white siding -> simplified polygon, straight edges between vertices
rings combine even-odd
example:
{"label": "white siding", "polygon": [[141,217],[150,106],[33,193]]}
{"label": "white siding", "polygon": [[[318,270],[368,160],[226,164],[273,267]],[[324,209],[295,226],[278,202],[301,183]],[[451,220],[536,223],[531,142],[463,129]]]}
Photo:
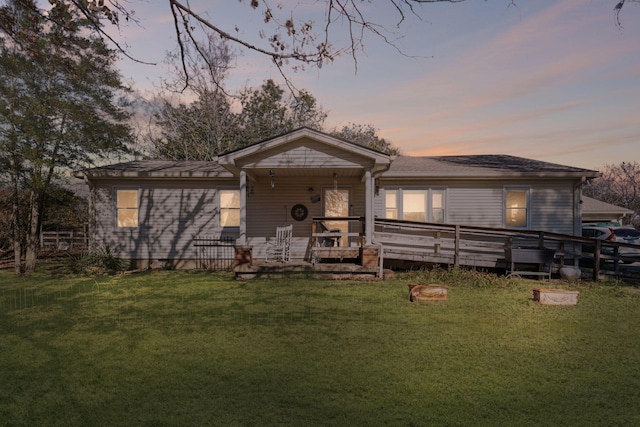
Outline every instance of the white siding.
{"label": "white siding", "polygon": [[[285,225],[293,224],[294,246],[292,252],[292,258],[304,258],[312,232],[312,217],[323,216],[322,207],[322,202],[311,203],[311,195],[322,195],[322,188],[333,188],[333,179],[329,177],[325,178],[307,178],[303,177],[287,178],[278,178],[276,175],[274,191],[270,187],[270,180],[266,178],[249,184],[247,207],[247,228],[248,244],[254,246],[254,256],[259,259],[264,256],[262,245],[266,238],[274,237],[276,227]],[[363,216],[365,209],[364,183],[358,179],[350,178],[339,178],[338,182],[339,188],[349,188],[351,193],[351,215]],[[291,208],[297,204],[302,204],[308,208],[308,217],[302,221],[296,221],[291,216]]]}
{"label": "white siding", "polygon": [[245,168],[320,168],[335,167],[339,168],[363,166],[372,164],[372,160],[363,156],[358,155],[351,152],[347,152],[337,147],[327,145],[310,140],[303,140],[287,146],[285,150],[281,148],[273,149],[251,155],[248,159],[239,161],[238,166]]}
{"label": "white siding", "polygon": [[[119,256],[130,259],[160,260],[171,259],[195,259],[195,251],[192,240],[194,235],[230,235],[237,237],[237,228],[223,229],[219,228],[217,188],[237,188],[239,182],[193,181],[167,182],[161,181],[127,180],[118,182],[110,181],[98,181],[94,190],[94,222],[92,227],[94,244],[101,246],[107,245]],[[311,203],[311,195],[322,194],[323,187],[333,188],[333,178],[276,177],[274,190],[272,192],[269,177],[248,184],[247,217],[247,244],[254,246],[254,258],[259,259],[264,257],[264,244],[268,238],[275,236],[275,227],[293,223],[294,243],[292,253],[293,258],[303,259],[306,255],[312,231],[312,217],[322,215],[322,202]],[[115,192],[116,188],[140,188],[140,200],[139,227],[133,229],[117,228],[115,224]],[[363,216],[365,208],[364,195],[364,183],[355,178],[338,178],[339,188],[349,188],[351,193],[351,215]],[[297,204],[304,204],[308,210],[308,217],[302,221],[295,221],[291,216],[291,208]]]}
{"label": "white siding", "polygon": [[[529,229],[567,234],[573,234],[573,182],[569,180],[561,181],[542,180],[530,181],[519,180],[503,181],[496,180],[454,181],[449,183],[440,180],[434,181],[422,181],[416,180],[411,182],[403,181],[383,181],[381,187],[405,187],[446,188],[446,223],[474,226],[499,228],[504,227],[504,186],[521,186],[530,188],[530,217],[531,221]],[[384,204],[384,192],[382,188],[374,202],[374,214],[380,217],[385,217]]]}
{"label": "white siding", "polygon": [[[195,235],[207,235],[220,236],[227,231],[237,235],[237,229],[222,230],[219,226],[216,183],[202,181],[176,182],[128,181],[124,184],[108,181],[98,182],[94,192],[95,210],[94,243],[99,246],[108,245],[117,255],[125,258],[157,260],[168,259],[195,259],[195,251],[192,241]],[[139,188],[140,193],[139,228],[117,228],[114,219],[115,211],[114,202],[115,188]],[[237,183],[228,183],[223,185],[237,187]]]}

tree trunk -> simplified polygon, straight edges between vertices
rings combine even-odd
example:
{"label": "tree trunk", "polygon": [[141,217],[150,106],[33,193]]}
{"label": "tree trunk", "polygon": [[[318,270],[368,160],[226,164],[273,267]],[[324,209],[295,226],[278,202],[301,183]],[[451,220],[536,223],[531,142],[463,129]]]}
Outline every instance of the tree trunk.
{"label": "tree trunk", "polygon": [[29,203],[31,211],[26,238],[26,247],[25,258],[24,273],[29,274],[35,271],[37,256],[39,245],[39,223],[40,225],[39,216],[39,197],[33,189],[30,193],[30,203]]}
{"label": "tree trunk", "polygon": [[14,249],[14,270],[15,274],[20,275],[22,272],[22,242],[19,218],[20,218],[19,193],[18,181],[16,176],[12,174],[12,184],[13,188],[11,221],[13,230],[12,234]]}

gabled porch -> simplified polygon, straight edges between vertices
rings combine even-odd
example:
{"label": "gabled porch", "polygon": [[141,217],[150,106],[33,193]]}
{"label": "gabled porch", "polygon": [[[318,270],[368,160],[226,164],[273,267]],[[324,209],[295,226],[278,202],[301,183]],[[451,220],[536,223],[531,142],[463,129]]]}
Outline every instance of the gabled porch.
{"label": "gabled porch", "polygon": [[[237,244],[242,253],[238,262],[244,269],[261,264],[267,257],[267,249],[276,232],[276,227],[293,226],[289,265],[321,265],[332,259],[336,265],[350,259],[355,266],[365,247],[371,246],[373,238],[373,219],[374,181],[392,162],[392,156],[310,129],[304,128],[276,138],[226,154],[218,159],[218,163],[238,178],[240,193],[236,211],[221,205],[221,215],[237,215],[239,226],[237,230]],[[332,245],[320,244],[319,238],[323,243],[334,241]]]}

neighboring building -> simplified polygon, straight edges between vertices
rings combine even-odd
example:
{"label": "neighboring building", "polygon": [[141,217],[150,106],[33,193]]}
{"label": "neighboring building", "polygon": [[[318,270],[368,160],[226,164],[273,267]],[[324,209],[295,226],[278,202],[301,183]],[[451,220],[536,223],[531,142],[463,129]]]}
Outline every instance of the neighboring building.
{"label": "neighboring building", "polygon": [[[426,157],[391,156],[305,127],[280,136],[222,155],[214,162],[188,161],[137,161],[90,169],[83,172],[92,194],[91,239],[94,245],[107,245],[119,256],[137,261],[142,266],[161,260],[187,263],[194,257],[193,236],[233,236],[239,245],[251,246],[253,259],[264,259],[268,239],[275,235],[275,227],[293,223],[292,259],[308,259],[314,217],[361,217],[364,225],[364,246],[373,244],[374,218],[394,218],[402,220],[528,230],[540,230],[579,236],[581,224],[581,186],[584,181],[599,176],[599,172],[510,156],[494,155]],[[354,225],[343,221],[334,221],[328,226],[340,228],[347,235]],[[342,239],[341,246],[359,245],[355,238]]]}
{"label": "neighboring building", "polygon": [[624,219],[627,215],[631,216],[634,211],[614,205],[591,198],[590,197],[582,196],[582,223],[608,223],[620,225],[624,223]]}

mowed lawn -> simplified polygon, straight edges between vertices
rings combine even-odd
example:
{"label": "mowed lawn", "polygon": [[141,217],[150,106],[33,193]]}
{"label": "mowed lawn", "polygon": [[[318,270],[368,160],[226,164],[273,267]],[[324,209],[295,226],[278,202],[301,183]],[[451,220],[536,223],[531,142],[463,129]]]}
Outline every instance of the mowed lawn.
{"label": "mowed lawn", "polygon": [[[566,283],[505,279],[472,272],[420,272],[398,275],[386,281],[323,281],[305,277],[239,282],[227,274],[200,272],[159,272],[93,277],[63,275],[51,267],[29,278],[17,278],[9,271],[0,271],[0,425],[116,426],[121,425],[233,425],[492,426],[640,426],[640,289],[618,283],[570,285]],[[572,307],[542,306],[532,300],[532,289],[537,286],[579,289],[579,304]],[[436,281],[449,286],[449,300],[419,305],[408,301],[408,283]]]}

